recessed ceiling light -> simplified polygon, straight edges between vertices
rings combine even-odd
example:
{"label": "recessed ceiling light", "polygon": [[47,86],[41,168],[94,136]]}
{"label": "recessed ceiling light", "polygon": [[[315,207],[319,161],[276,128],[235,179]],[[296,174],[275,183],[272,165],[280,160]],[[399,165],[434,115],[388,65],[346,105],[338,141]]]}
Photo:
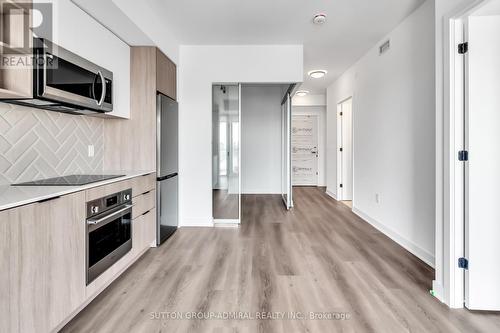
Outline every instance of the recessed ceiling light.
{"label": "recessed ceiling light", "polygon": [[313,23],[319,25],[321,25],[325,23],[326,21],[326,14],[322,13],[317,13],[313,18]]}
{"label": "recessed ceiling light", "polygon": [[305,90],[299,90],[301,91],[297,91],[296,94],[297,96],[301,97],[305,96],[310,92]]}
{"label": "recessed ceiling light", "polygon": [[325,70],[314,70],[309,72],[308,73],[308,74],[310,77],[315,79],[322,78],[327,74],[327,71]]}

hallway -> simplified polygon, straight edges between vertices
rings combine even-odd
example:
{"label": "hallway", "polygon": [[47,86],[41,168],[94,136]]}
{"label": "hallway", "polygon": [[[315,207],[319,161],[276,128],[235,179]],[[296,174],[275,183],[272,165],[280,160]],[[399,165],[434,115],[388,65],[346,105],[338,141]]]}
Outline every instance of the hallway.
{"label": "hallway", "polygon": [[[295,209],[287,213],[283,208],[280,195],[245,195],[242,200],[243,218],[241,228],[181,228],[162,248],[152,249],[126,272],[64,328],[64,332],[311,332],[364,332],[368,331],[385,332],[489,332],[500,331],[500,315],[489,313],[474,313],[464,310],[450,310],[429,294],[434,270],[425,264],[352,213],[345,205],[330,198],[319,188],[294,188]],[[164,319],[176,312],[177,317],[193,312],[228,312],[241,311],[254,318],[259,311],[283,313],[299,312],[307,316],[312,312],[326,316],[333,312],[347,316],[347,320],[335,320],[324,318],[320,320],[278,319],[204,320]]]}

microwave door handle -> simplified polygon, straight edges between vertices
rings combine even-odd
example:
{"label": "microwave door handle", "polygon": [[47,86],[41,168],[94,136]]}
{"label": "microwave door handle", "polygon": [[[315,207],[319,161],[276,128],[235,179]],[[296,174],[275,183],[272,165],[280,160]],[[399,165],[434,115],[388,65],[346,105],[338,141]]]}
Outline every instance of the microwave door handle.
{"label": "microwave door handle", "polygon": [[98,104],[100,107],[103,103],[106,95],[106,83],[105,78],[101,71],[98,71],[97,75],[98,74],[100,76],[102,84],[102,92],[100,100],[99,99]]}

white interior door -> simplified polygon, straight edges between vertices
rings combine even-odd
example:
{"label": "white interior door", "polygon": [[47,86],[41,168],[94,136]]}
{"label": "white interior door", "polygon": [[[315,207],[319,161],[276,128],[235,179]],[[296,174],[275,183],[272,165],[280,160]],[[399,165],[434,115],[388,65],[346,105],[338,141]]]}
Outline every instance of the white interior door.
{"label": "white interior door", "polygon": [[297,115],[292,117],[292,183],[296,186],[317,186],[318,182],[318,159],[319,155],[318,146],[318,116],[312,115]]}
{"label": "white interior door", "polygon": [[500,30],[500,16],[469,17],[468,28],[469,51],[466,56],[468,66],[468,103],[466,103],[466,135],[469,160],[466,164],[465,217],[465,253],[468,260],[468,269],[465,274],[465,303],[467,308],[478,310],[500,310],[500,267],[498,260],[500,253],[500,154],[500,43],[498,43],[498,34]]}
{"label": "white interior door", "polygon": [[340,173],[341,177],[339,186],[340,190],[340,196],[341,200],[353,200],[353,160],[352,137],[352,99],[350,98],[340,104],[339,112],[340,128],[339,157],[340,155]]}

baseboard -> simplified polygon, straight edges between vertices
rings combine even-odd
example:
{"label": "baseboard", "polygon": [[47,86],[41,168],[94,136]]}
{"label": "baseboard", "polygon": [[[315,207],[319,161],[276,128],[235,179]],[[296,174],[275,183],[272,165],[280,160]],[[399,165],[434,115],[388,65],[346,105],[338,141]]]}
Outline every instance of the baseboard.
{"label": "baseboard", "polygon": [[225,228],[238,228],[240,225],[240,220],[236,219],[224,219],[226,220],[220,219],[214,219],[214,227]]}
{"label": "baseboard", "polygon": [[179,227],[213,227],[214,223],[212,218],[183,218],[179,223]]}
{"label": "baseboard", "polygon": [[332,198],[336,200],[337,200],[337,198],[335,194],[329,190],[327,189],[325,193]]}
{"label": "baseboard", "polygon": [[372,218],[355,207],[353,207],[352,212],[380,231],[411,253],[430,266],[434,268],[435,257],[422,248],[381,223]]}
{"label": "baseboard", "polygon": [[443,292],[443,288],[441,284],[436,280],[433,280],[432,283],[432,290],[431,294],[436,298],[443,303],[444,303]]}

